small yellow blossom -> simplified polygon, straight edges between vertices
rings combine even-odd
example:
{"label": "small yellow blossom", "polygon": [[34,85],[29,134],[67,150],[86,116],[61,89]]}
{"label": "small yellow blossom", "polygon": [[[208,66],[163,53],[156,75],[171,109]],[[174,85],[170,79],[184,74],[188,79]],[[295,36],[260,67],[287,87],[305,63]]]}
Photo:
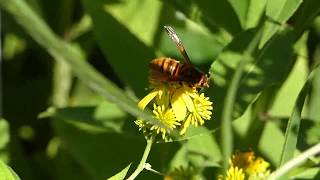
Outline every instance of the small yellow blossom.
{"label": "small yellow blossom", "polygon": [[236,165],[235,167],[231,166],[228,170],[226,176],[227,177],[223,177],[221,174],[218,178],[218,180],[245,180],[245,172],[244,174],[243,169],[239,168]]}
{"label": "small yellow blossom", "polygon": [[201,179],[200,177],[194,168],[190,167],[192,166],[184,167],[180,166],[180,167],[174,169],[164,176],[164,180],[190,180]]}
{"label": "small yellow blossom", "polygon": [[173,112],[172,109],[166,109],[164,105],[160,106],[156,106],[154,103],[154,108],[153,113],[155,114],[155,118],[168,127],[168,128],[157,126],[159,125],[152,125],[150,129],[151,131],[154,130],[159,134],[161,133],[162,134],[162,138],[165,139],[166,132],[167,133],[168,133],[178,125],[180,125],[181,124],[177,121]]}
{"label": "small yellow blossom", "polygon": [[[243,179],[256,180],[264,179],[270,174],[270,170],[267,168],[271,165],[261,157],[256,157],[254,153],[255,152],[250,151],[248,152],[238,152],[233,155],[230,161],[230,167],[228,170],[226,177],[220,176],[219,175],[220,180],[224,180],[222,179],[229,180],[230,178],[232,173],[239,173],[235,171],[235,167],[241,170],[244,176]],[[232,175],[235,176],[236,174]]]}
{"label": "small yellow blossom", "polygon": [[155,118],[165,125],[160,127],[159,125],[151,125],[147,123],[142,120],[137,120],[136,123],[139,127],[140,131],[142,128],[144,132],[149,131],[155,132],[157,134],[161,134],[162,138],[166,139],[167,134],[170,134],[171,130],[175,129],[179,130],[181,135],[185,134],[186,131],[189,126],[192,125],[196,126],[203,125],[205,120],[210,120],[212,112],[212,103],[207,96],[206,98],[203,93],[199,94],[198,90],[189,86],[185,84],[173,83],[169,84],[159,84],[147,95],[137,104],[141,109],[145,109],[148,104],[153,103],[153,113]]}
{"label": "small yellow blossom", "polygon": [[192,108],[188,108],[188,109],[190,112],[187,118],[182,127],[182,129],[179,134],[183,134],[187,131],[186,130],[190,124],[195,126],[202,125],[204,124],[204,120],[209,120],[211,119],[212,109],[212,103],[207,96],[206,98],[203,93],[200,95],[197,93],[196,93],[192,92],[194,93],[189,93],[189,95],[192,99]]}

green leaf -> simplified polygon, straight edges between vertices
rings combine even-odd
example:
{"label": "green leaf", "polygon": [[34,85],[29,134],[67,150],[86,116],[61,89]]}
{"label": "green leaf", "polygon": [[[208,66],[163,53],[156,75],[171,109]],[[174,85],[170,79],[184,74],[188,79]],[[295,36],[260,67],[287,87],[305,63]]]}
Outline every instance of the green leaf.
{"label": "green leaf", "polygon": [[131,165],[130,163],[128,166],[121,171],[115,175],[107,179],[110,180],[123,180],[125,177]]}
{"label": "green leaf", "polygon": [[284,165],[286,162],[293,158],[294,154],[295,149],[296,150],[298,134],[301,121],[301,114],[304,103],[310,87],[311,85],[311,81],[314,77],[320,70],[319,66],[313,70],[310,74],[308,79],[304,86],[300,92],[295,104],[292,114],[288,122],[285,135],[285,142],[284,142],[281,155],[280,166]]}
{"label": "green leaf", "polygon": [[293,36],[292,31],[285,31],[280,34],[267,46],[263,50],[256,49],[255,45],[257,45],[259,40],[258,35],[254,35],[258,32],[250,31],[246,31],[234,39],[223,51],[212,65],[210,70],[212,79],[215,83],[210,90],[211,96],[217,102],[225,102],[223,103],[216,104],[214,113],[216,119],[222,119],[222,139],[225,164],[226,166],[232,151],[232,141],[231,120],[235,119],[242,115],[250,103],[253,102],[262,90],[269,86],[282,83],[291,68],[293,53]]}
{"label": "green leaf", "polygon": [[319,177],[320,172],[320,168],[319,167],[316,167],[312,168],[303,168],[300,172],[300,173],[295,174],[290,177],[290,178],[295,179],[317,179],[315,178]]}
{"label": "green leaf", "polygon": [[[126,27],[132,34],[142,42],[148,46],[152,46],[153,41],[153,37],[158,28],[162,29],[162,27],[158,27],[158,20],[162,6],[162,3],[159,1],[154,1],[142,0],[138,2],[136,1],[125,0],[120,3],[108,3],[108,1],[104,1],[103,5],[104,12],[109,14],[115,19],[120,22],[122,26]],[[94,14],[91,15],[96,18],[101,18],[103,17],[98,17]],[[96,28],[98,28],[102,25],[96,24]],[[89,11],[93,14],[95,12]],[[98,19],[97,22],[102,21]],[[109,30],[108,33],[112,33]],[[88,2],[91,3],[93,2]]]}
{"label": "green leaf", "polygon": [[306,150],[294,158],[287,162],[277,169],[270,174],[270,176],[268,176],[268,180],[287,179],[288,179],[288,172],[292,170],[293,170],[302,164],[310,158],[320,153],[320,143],[319,143],[315,145]]}
{"label": "green leaf", "polygon": [[[119,77],[123,81],[136,91],[137,95],[141,96],[145,93],[144,88],[147,87],[148,67],[149,61],[156,57],[154,51],[150,46],[152,42],[152,38],[157,26],[157,16],[159,13],[160,3],[156,1],[126,1],[119,4],[110,2],[106,0],[97,1],[83,0],[84,7],[87,12],[92,18],[96,40],[105,56],[108,60]],[[149,11],[140,11],[141,6],[145,6],[145,9],[149,9]]]}
{"label": "green leaf", "polygon": [[[149,113],[143,112],[138,108],[135,101],[131,97],[127,96],[125,92],[109,80],[106,79],[91,66],[87,63],[79,50],[56,36],[43,20],[39,16],[35,14],[25,2],[21,0],[14,0],[10,1],[2,0],[0,2],[0,6],[9,12],[15,19],[33,38],[36,41],[53,56],[58,58],[55,59],[64,59],[68,63],[72,70],[76,75],[78,77],[89,86],[100,94],[119,106],[119,107],[135,116],[140,117],[146,120],[150,120],[156,123],[150,115]],[[135,81],[143,82],[143,80],[139,79],[135,79]],[[145,87],[140,85],[141,90]],[[125,42],[121,42],[121,44],[126,44]],[[120,52],[124,55],[126,53]],[[147,58],[148,60],[151,58]]]}
{"label": "green leaf", "polygon": [[175,9],[180,11],[186,15],[189,18],[200,24],[205,24],[213,32],[222,27],[224,30],[233,35],[235,35],[242,31],[241,25],[236,13],[230,4],[226,1],[214,0],[215,1],[210,0],[206,0],[190,1],[181,0],[175,1],[167,0],[166,2],[173,5]]}
{"label": "green leaf", "polygon": [[302,2],[302,0],[269,0],[267,1],[266,12],[266,16],[272,20],[267,20],[264,25],[264,29],[262,37],[260,42],[259,47],[263,47],[268,40],[280,29],[281,25],[287,21],[293,14],[298,8]]}
{"label": "green leaf", "polygon": [[63,117],[56,117],[53,123],[56,132],[63,142],[63,148],[67,149],[69,153],[71,153],[74,158],[92,177],[92,179],[105,179],[106,177],[110,177],[117,173],[117,170],[122,168],[130,162],[135,162],[140,160],[145,142],[141,139],[139,139],[131,134],[130,136],[111,131],[104,131],[98,130],[92,126],[90,127],[86,124],[79,125],[79,123],[70,120]]}
{"label": "green leaf", "polygon": [[231,5],[236,13],[238,17],[240,22],[243,29],[247,29],[256,27],[258,24],[265,10],[265,5],[266,7],[267,0],[245,0],[241,1],[233,0],[228,0]]}
{"label": "green leaf", "polygon": [[250,0],[248,9],[246,15],[245,28],[247,28],[247,29],[256,27],[261,19],[263,14],[265,10],[265,5],[266,7],[267,0]]}
{"label": "green leaf", "polygon": [[10,140],[10,133],[9,124],[5,119],[1,119],[0,117],[0,160],[7,162],[9,157],[8,156],[7,152],[8,144]]}
{"label": "green leaf", "polygon": [[190,127],[186,134],[187,138],[184,140],[188,140],[184,144],[182,140],[183,146],[177,151],[175,155],[172,159],[170,163],[170,169],[178,168],[179,167],[183,167],[188,168],[187,165],[193,164],[196,167],[204,168],[205,167],[215,167],[219,166],[219,162],[221,161],[221,153],[218,145],[212,133],[207,129],[203,127]]}
{"label": "green leaf", "polygon": [[[212,58],[217,56],[225,45],[220,42],[214,35],[205,31],[203,26],[199,26],[193,28],[190,24],[191,27],[187,27],[183,28],[176,27],[174,28],[179,37],[183,43],[190,58],[193,64],[198,67],[199,66],[208,64],[212,62]],[[177,49],[176,45],[172,41],[164,32],[161,39],[160,49],[163,54],[170,57],[174,57],[177,59],[181,59],[181,55]]]}
{"label": "green leaf", "polygon": [[302,2],[302,0],[281,0],[275,1],[269,0],[267,3],[266,11],[266,15],[274,20],[281,22],[288,20],[297,9]]}
{"label": "green leaf", "polygon": [[240,1],[234,0],[228,0],[229,4],[230,3],[238,17],[240,22],[242,26],[242,28],[243,28],[247,27],[245,26],[246,22],[247,14],[249,6],[250,0],[244,0]]}
{"label": "green leaf", "polygon": [[295,14],[294,21],[293,19],[293,24],[294,28],[297,33],[298,34],[302,34],[306,28],[310,27],[309,26],[314,20],[318,15],[320,11],[320,1],[316,0],[304,0],[301,6]]}
{"label": "green leaf", "polygon": [[[283,131],[278,127],[279,125],[275,122],[271,122],[267,123],[265,128],[264,128],[259,144],[259,149],[268,159],[272,164],[276,166],[279,164],[279,160],[281,156],[281,146],[282,146],[284,142],[284,138]],[[272,143],[272,147],[271,145]]]}
{"label": "green leaf", "polygon": [[[270,42],[267,47],[261,50],[255,49],[255,51],[248,55],[243,52],[248,51],[248,45],[252,40],[255,32],[250,30],[240,34],[227,46],[214,62],[209,70],[214,83],[209,89],[210,97],[214,97],[214,101],[223,103],[226,96],[226,90],[230,86],[231,80],[236,70],[239,69],[238,63],[241,61],[247,61],[244,68],[237,91],[234,107],[235,107],[232,113],[233,120],[243,114],[248,105],[257,97],[262,90],[269,86],[283,83],[292,67],[292,62],[294,59],[292,46],[294,37],[292,31],[284,31],[280,34],[276,36],[274,40]],[[223,104],[220,103],[215,105],[215,118],[220,120]]]}
{"label": "green leaf", "polygon": [[76,126],[80,129],[92,132],[118,132],[118,133],[122,132],[122,127],[126,120],[127,114],[121,110],[113,104],[108,102],[105,102],[96,107],[75,107],[56,109],[53,116],[58,118],[63,119]]}
{"label": "green leaf", "polygon": [[[320,115],[319,111],[320,107],[320,72],[316,72],[317,74],[316,73],[313,79],[312,86],[312,87],[309,100],[310,100],[309,105],[309,111],[308,113],[309,119],[313,120],[319,123],[320,123]],[[320,61],[320,60],[319,56],[315,55],[315,64],[319,63]],[[319,51],[320,50],[319,45],[316,50],[317,51]]]}
{"label": "green leaf", "polygon": [[4,180],[20,180],[20,179],[16,173],[8,166],[3,162],[0,159],[0,178]]}
{"label": "green leaf", "polygon": [[6,120],[1,118],[0,121],[0,148],[1,150],[5,148],[7,145],[10,139],[9,129],[9,125],[7,121]]}

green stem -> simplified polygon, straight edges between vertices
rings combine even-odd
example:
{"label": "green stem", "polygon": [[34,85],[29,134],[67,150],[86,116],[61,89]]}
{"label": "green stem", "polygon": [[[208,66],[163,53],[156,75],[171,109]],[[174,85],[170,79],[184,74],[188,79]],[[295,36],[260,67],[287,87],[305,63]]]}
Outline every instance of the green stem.
{"label": "green stem", "polygon": [[127,180],[134,180],[140,173],[144,168],[145,164],[151,149],[152,145],[154,141],[154,139],[152,136],[151,138],[147,140],[147,144],[141,160],[139,164],[136,169]]}
{"label": "green stem", "polygon": [[222,113],[221,134],[221,138],[223,157],[223,164],[224,172],[226,172],[228,165],[229,159],[231,156],[233,148],[233,142],[232,121],[234,108],[235,100],[236,102],[236,97],[242,77],[243,73],[244,73],[245,67],[248,63],[252,61],[252,54],[255,50],[258,45],[260,38],[261,34],[261,30],[257,31],[251,42],[249,44],[247,48],[244,53],[243,58],[238,64],[230,83],[230,85],[227,90],[226,96]]}
{"label": "green stem", "polygon": [[298,166],[308,159],[308,158],[317,154],[320,153],[320,143],[318,143],[301,154],[295,158],[291,160],[272,173],[268,178],[268,180],[274,180],[279,179],[289,171],[294,168]]}
{"label": "green stem", "polygon": [[[53,95],[53,102],[54,106],[59,107],[65,107],[68,103],[69,95],[72,83],[72,76],[71,71],[69,66],[63,59],[61,60],[57,59],[57,60],[54,65],[54,76]],[[62,58],[60,57],[54,57],[57,58]]]}
{"label": "green stem", "polygon": [[223,167],[225,171],[225,173],[228,167],[228,161],[231,156],[233,147],[232,145],[233,143],[233,136],[231,123],[232,121],[232,116],[234,107],[234,103],[239,83],[243,72],[243,68],[245,64],[245,61],[241,60],[243,61],[240,61],[232,79],[231,82],[230,86],[227,91],[224,107],[224,109],[222,113],[222,125],[221,123],[222,129],[221,127],[222,138],[221,143],[222,141],[222,148],[224,156],[223,157]]}

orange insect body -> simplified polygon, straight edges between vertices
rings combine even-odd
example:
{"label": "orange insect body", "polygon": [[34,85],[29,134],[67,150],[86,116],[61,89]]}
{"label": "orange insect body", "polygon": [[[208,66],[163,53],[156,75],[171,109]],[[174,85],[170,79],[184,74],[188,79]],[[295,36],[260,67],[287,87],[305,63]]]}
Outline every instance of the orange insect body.
{"label": "orange insect body", "polygon": [[156,58],[150,62],[150,68],[151,72],[149,77],[149,81],[151,84],[155,84],[159,82],[164,83],[168,82],[172,82],[187,83],[190,87],[194,87],[198,88],[203,87],[209,87],[209,79],[207,75],[198,70],[192,65],[186,52],[180,40],[177,35],[174,31],[170,26],[165,26],[166,31],[170,37],[176,44],[180,52],[184,57],[185,61],[181,63],[181,62],[171,58],[166,57]]}

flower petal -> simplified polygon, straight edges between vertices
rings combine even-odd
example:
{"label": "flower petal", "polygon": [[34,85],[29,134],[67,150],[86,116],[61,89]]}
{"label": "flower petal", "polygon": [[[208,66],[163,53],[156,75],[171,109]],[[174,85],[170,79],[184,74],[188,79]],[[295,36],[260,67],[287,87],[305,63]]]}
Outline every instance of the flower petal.
{"label": "flower petal", "polygon": [[183,91],[180,89],[179,89],[175,91],[171,99],[171,103],[172,109],[178,121],[184,120],[185,119],[187,110],[186,107],[184,100],[182,98]]}
{"label": "flower petal", "polygon": [[185,133],[190,124],[192,117],[192,115],[190,114],[184,123],[180,132],[180,135],[186,134]]}
{"label": "flower petal", "polygon": [[161,91],[157,89],[154,90],[147,95],[138,103],[138,107],[142,109],[143,111],[147,105],[148,105],[150,101],[156,97],[156,95]]}
{"label": "flower petal", "polygon": [[195,108],[194,105],[194,104],[191,98],[188,94],[184,93],[182,95],[183,101],[184,101],[186,106],[190,112],[193,112]]}

